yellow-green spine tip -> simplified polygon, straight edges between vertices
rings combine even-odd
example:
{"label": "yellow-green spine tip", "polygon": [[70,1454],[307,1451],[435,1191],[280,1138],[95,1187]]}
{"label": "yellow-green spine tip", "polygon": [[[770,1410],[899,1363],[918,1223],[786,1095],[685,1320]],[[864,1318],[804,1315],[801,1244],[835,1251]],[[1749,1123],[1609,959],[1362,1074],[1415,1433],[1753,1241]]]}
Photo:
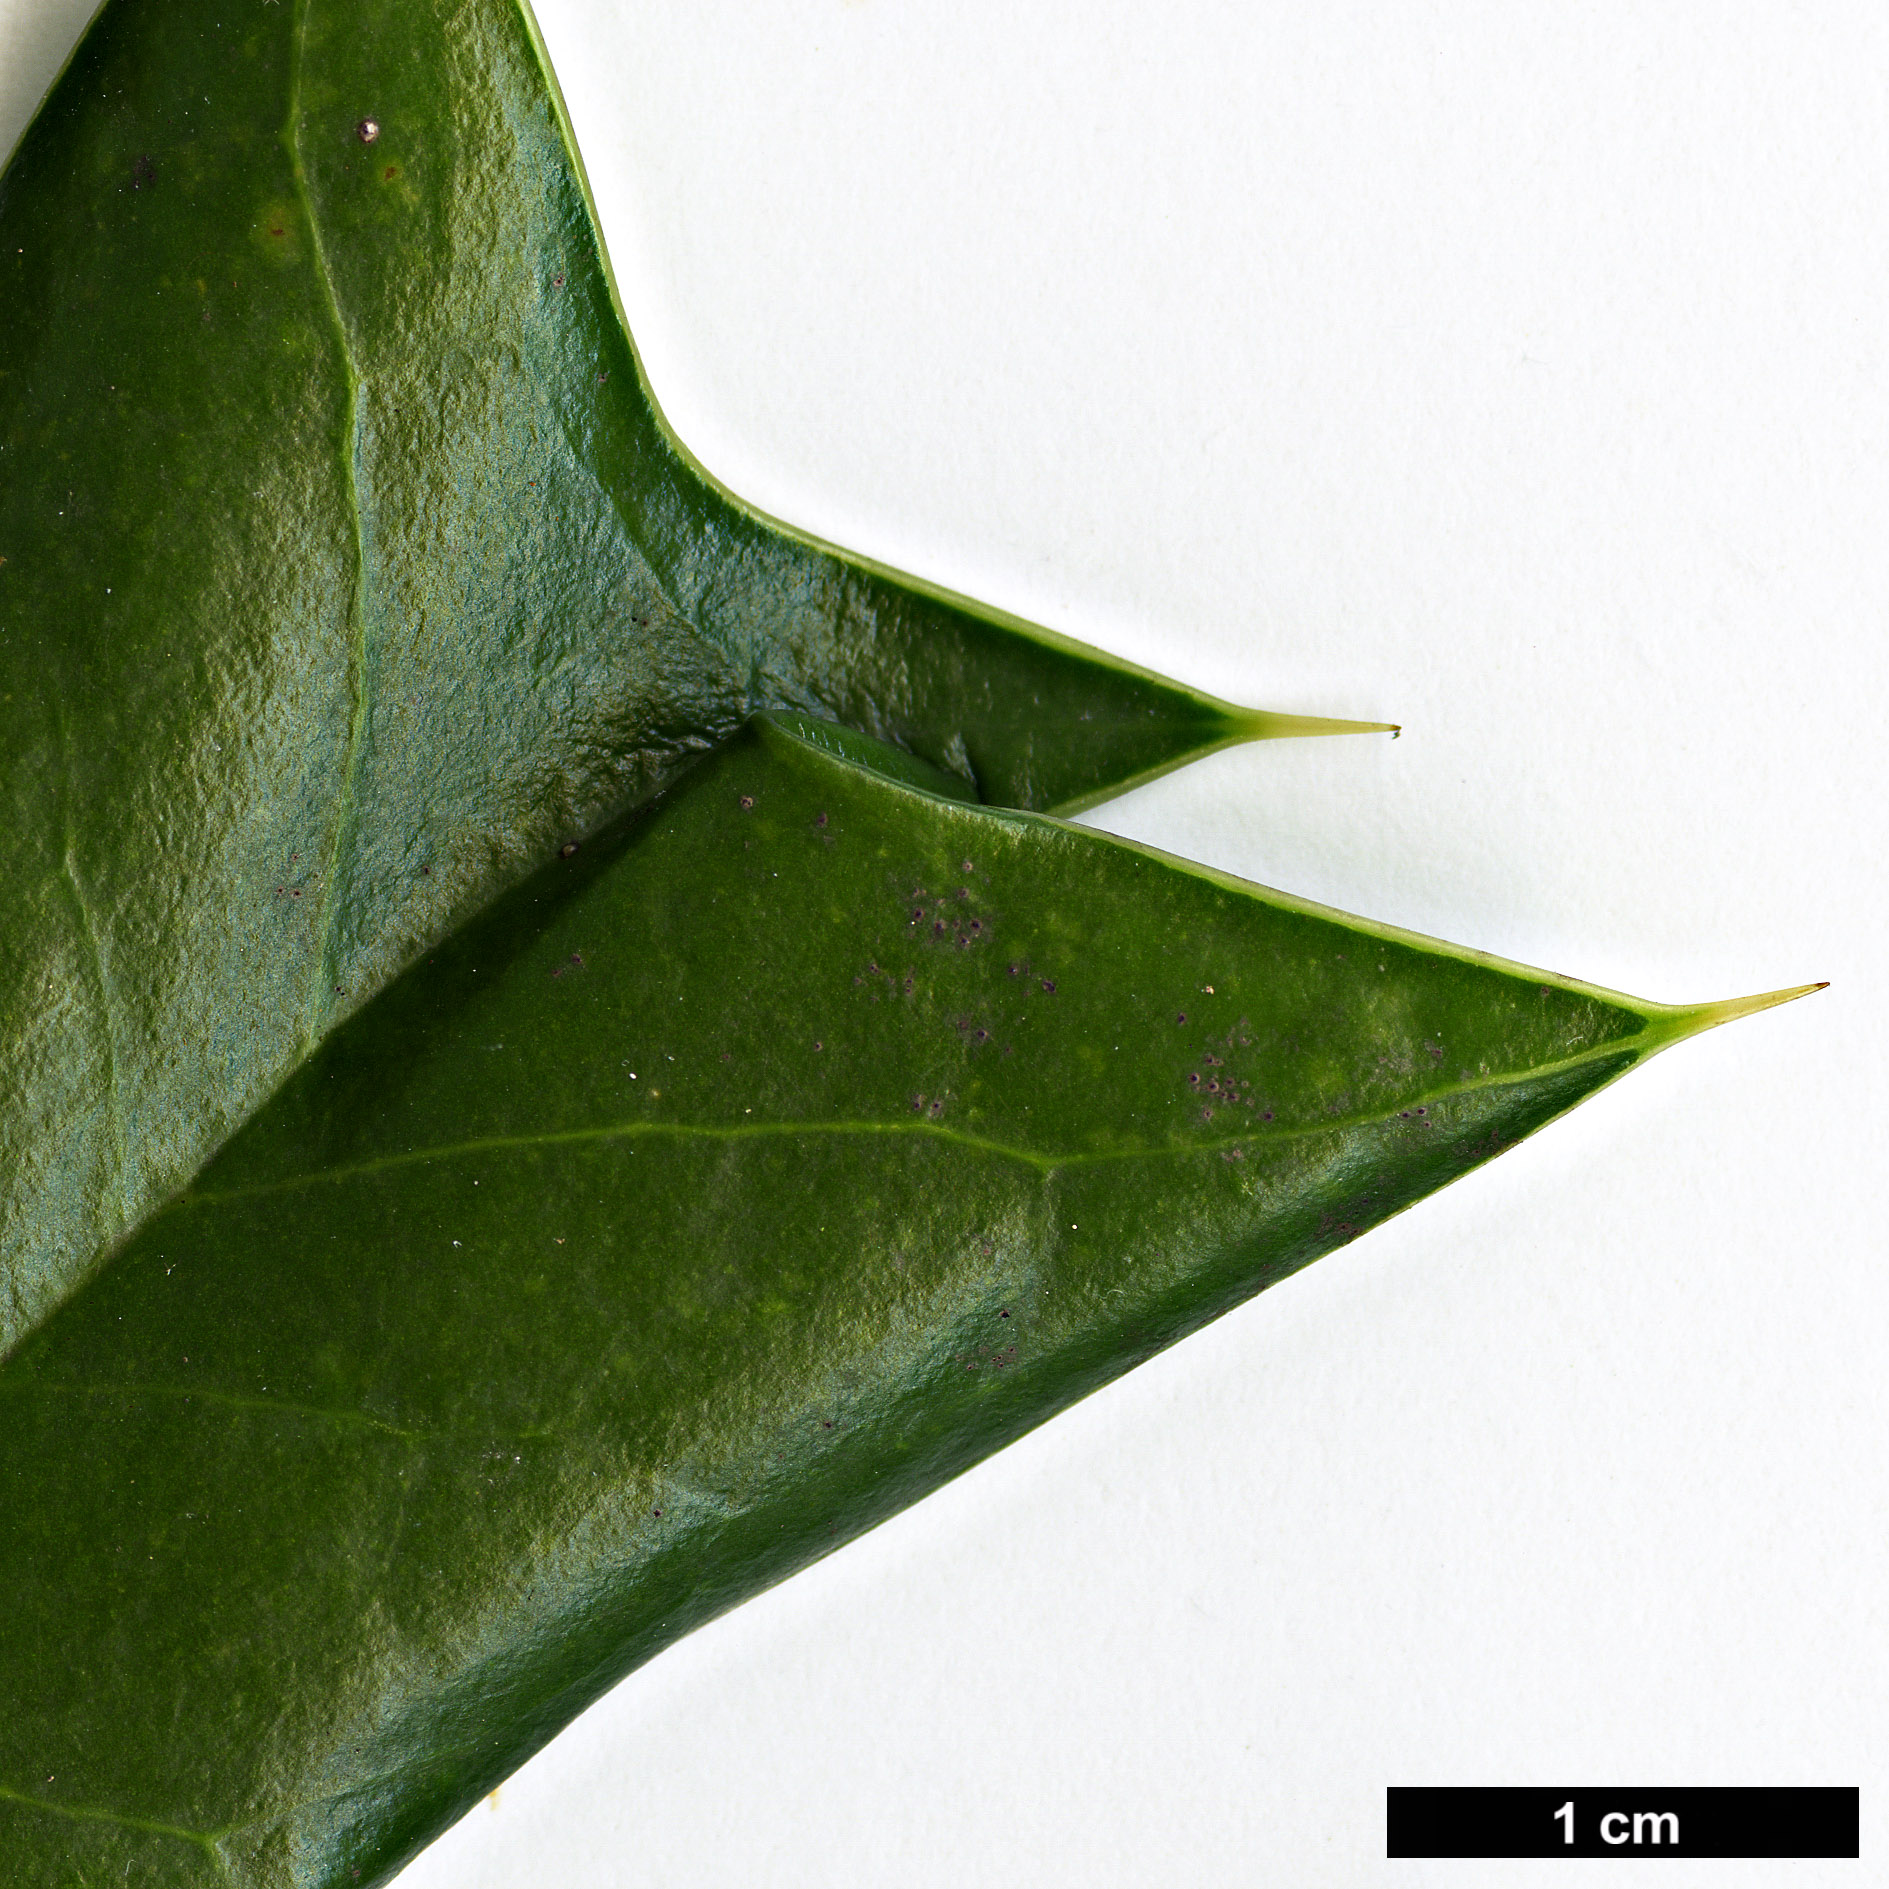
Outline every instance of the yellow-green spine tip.
{"label": "yellow-green spine tip", "polygon": [[1649,1046],[1650,1052],[1716,1027],[1794,1000],[1828,987],[1828,980],[1812,983],[1700,1006],[1660,1007],[1649,1020],[1649,1027],[1658,1039]]}
{"label": "yellow-green spine tip", "polygon": [[1279,714],[1262,711],[1244,711],[1238,718],[1241,737],[1248,740],[1259,740],[1366,733],[1390,733],[1394,738],[1401,733],[1401,725],[1389,723]]}

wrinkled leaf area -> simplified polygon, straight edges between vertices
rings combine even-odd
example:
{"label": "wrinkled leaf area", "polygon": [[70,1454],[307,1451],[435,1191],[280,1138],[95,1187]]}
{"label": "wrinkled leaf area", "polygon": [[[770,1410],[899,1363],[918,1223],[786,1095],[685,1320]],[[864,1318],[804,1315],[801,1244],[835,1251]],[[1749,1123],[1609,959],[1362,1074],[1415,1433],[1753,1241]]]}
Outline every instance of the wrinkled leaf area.
{"label": "wrinkled leaf area", "polygon": [[682,1633],[872,1525],[1132,1364],[1511,1143],[1631,1064],[1644,1019],[1595,996],[1248,890],[1087,830],[953,802],[869,770],[874,744],[786,721],[756,726],[649,809],[527,883],[343,1027],[232,1144],[0,1369],[0,1583],[11,1617],[0,1670],[0,1852],[21,1889],[94,1881],[341,1883],[380,1881],[615,1679]]}

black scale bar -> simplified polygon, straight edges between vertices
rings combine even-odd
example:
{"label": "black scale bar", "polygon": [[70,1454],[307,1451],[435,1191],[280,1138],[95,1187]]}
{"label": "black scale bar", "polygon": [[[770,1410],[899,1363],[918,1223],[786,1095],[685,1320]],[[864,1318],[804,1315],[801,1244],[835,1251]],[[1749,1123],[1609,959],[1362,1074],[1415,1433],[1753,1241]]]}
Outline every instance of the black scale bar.
{"label": "black scale bar", "polygon": [[1672,1789],[1393,1787],[1387,1791],[1387,1856],[1418,1858],[1653,1857],[1738,1858],[1856,1858],[1859,1854],[1860,1792],[1854,1788],[1733,1787]]}

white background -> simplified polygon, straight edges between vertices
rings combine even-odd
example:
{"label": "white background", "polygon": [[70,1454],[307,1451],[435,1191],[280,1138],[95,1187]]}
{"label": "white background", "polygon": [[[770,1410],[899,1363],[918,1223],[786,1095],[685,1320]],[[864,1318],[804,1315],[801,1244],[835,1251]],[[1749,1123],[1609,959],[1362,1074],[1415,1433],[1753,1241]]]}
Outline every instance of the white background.
{"label": "white background", "polygon": [[[1565,1884],[1603,1865],[1386,1862],[1387,1783],[1862,1784],[1868,1863],[1666,1864],[1662,1886],[1857,1883],[1884,1856],[1885,1656],[1884,897],[1889,590],[1889,13],[1863,4],[1121,4],[1119,0],[546,0],[541,8],[633,327],[670,420],[716,475],[780,517],[1233,698],[1274,709],[1399,719],[1405,736],[1270,745],[1222,757],[1091,814],[1094,823],[1349,909],[1663,1000],[1700,1000],[1828,977],[1831,991],[1684,1046],[1499,1162],[1236,1313],[845,1551],[682,1643],[619,1688],[401,1876],[401,1889],[829,1889],[835,1885]],[[0,141],[9,144],[84,21],[85,0],[0,0]]]}

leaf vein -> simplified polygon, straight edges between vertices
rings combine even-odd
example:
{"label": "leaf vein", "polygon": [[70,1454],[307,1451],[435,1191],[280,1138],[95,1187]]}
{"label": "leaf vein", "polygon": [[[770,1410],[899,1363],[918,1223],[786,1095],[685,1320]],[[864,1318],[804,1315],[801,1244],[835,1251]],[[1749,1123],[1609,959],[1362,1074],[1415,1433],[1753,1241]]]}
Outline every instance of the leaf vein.
{"label": "leaf vein", "polygon": [[26,1808],[78,1821],[104,1822],[145,1834],[160,1835],[189,1843],[203,1850],[217,1866],[227,1881],[227,1870],[216,1846],[227,1831],[205,1832],[94,1806],[59,1803],[0,1783],[0,1801],[12,1802]]}
{"label": "leaf vein", "polygon": [[0,1394],[51,1394],[101,1398],[194,1400],[223,1408],[274,1416],[291,1416],[377,1432],[410,1443],[423,1443],[444,1438],[465,1437],[484,1443],[556,1441],[556,1433],[546,1428],[473,1430],[460,1425],[401,1426],[362,1411],[238,1393],[200,1386],[159,1383],[94,1384],[16,1377],[0,1380]]}
{"label": "leaf vein", "polygon": [[75,837],[72,815],[75,776],[69,729],[64,713],[59,714],[59,725],[66,770],[65,829],[61,868],[79,917],[81,933],[91,960],[96,985],[106,1073],[105,1101],[112,1148],[114,1190],[118,1197],[118,1220],[121,1225],[130,1217],[125,1188],[128,1159],[120,1095],[118,1037],[115,999],[98,924],[75,863]]}
{"label": "leaf vein", "polygon": [[298,196],[304,212],[323,297],[337,337],[347,390],[345,437],[341,458],[351,526],[355,569],[348,606],[350,720],[330,846],[315,919],[316,959],[312,974],[316,982],[308,1000],[304,1055],[311,1053],[322,1035],[321,1022],[332,980],[336,890],[352,822],[356,788],[368,717],[370,684],[367,657],[365,522],[360,494],[360,464],[364,427],[360,375],[355,360],[301,152],[301,91],[310,0],[297,0],[287,123],[283,135]]}
{"label": "leaf vein", "polygon": [[[1390,1121],[1406,1111],[1388,1108],[1285,1127],[1248,1126],[1242,1133],[1196,1142],[1043,1153],[933,1121],[815,1120],[725,1124],[645,1121],[517,1135],[496,1135],[408,1150],[376,1159],[218,1191],[185,1191],[160,1211],[165,1213],[228,1203],[361,1178],[418,1165],[485,1154],[652,1138],[740,1141],[761,1139],[883,1135],[942,1141],[1031,1167],[1048,1176],[1063,1170],[1128,1160],[1211,1155],[1333,1134]],[[1546,1079],[1581,1066],[1645,1047],[1632,1038],[1614,1039],[1550,1064],[1474,1078],[1424,1091],[1429,1105],[1518,1081]]]}

